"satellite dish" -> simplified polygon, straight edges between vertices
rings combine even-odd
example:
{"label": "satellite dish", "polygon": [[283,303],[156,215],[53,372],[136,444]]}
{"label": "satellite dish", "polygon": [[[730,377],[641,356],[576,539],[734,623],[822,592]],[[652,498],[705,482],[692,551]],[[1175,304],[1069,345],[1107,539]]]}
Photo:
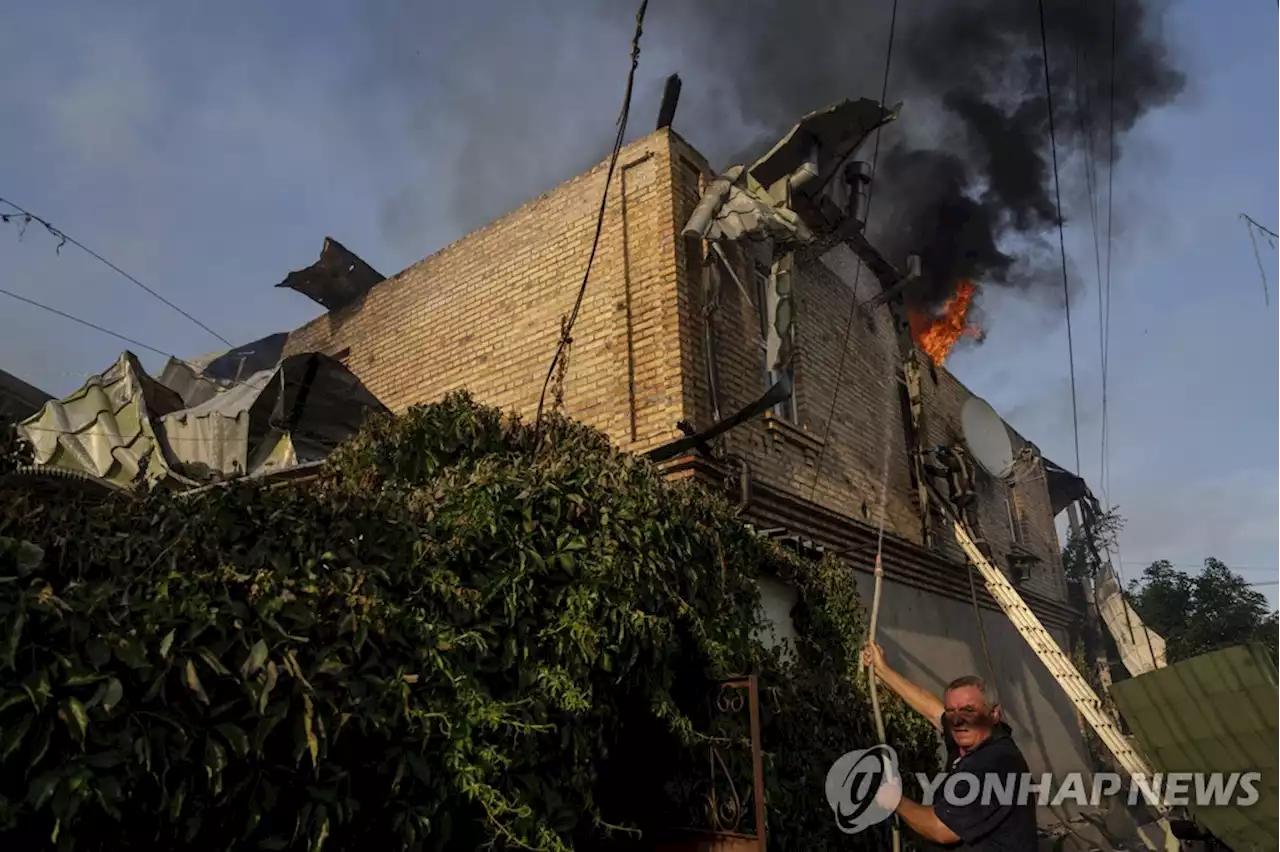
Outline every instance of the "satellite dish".
{"label": "satellite dish", "polygon": [[972,396],[963,406],[961,414],[961,425],[964,439],[971,455],[988,473],[999,479],[1004,479],[1012,472],[1014,465],[1014,454],[1005,424],[993,408],[986,401]]}

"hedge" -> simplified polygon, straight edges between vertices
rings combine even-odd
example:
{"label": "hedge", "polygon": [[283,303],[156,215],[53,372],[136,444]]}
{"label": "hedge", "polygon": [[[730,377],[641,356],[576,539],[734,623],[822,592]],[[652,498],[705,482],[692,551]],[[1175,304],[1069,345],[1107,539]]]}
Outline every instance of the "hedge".
{"label": "hedge", "polygon": [[[704,700],[716,678],[749,671],[761,676],[771,849],[874,848],[874,837],[839,835],[822,792],[826,769],[842,752],[873,741],[863,677],[855,667],[863,615],[848,568],[834,561],[807,563],[752,535],[726,502],[698,487],[667,482],[649,463],[614,449],[601,434],[556,417],[539,432],[457,393],[440,403],[377,418],[332,454],[317,480],[269,487],[243,482],[187,496],[151,489],[133,498],[48,500],[11,489],[0,497],[0,843],[6,848],[147,849],[586,849],[602,838],[697,820],[709,736],[726,736],[740,788],[750,786],[740,722],[713,721]],[[755,579],[767,571],[799,589],[798,645],[786,660],[756,640],[762,621]],[[907,767],[933,768],[935,744],[929,725],[890,702],[890,736]],[[0,449],[0,466],[20,463],[12,444]]]}

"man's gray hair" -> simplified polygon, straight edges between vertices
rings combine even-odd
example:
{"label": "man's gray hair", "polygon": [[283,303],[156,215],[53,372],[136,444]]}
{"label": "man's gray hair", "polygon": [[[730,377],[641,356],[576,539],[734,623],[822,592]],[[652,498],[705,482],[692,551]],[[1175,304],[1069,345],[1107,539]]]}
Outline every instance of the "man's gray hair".
{"label": "man's gray hair", "polygon": [[944,691],[944,695],[952,690],[968,687],[976,688],[982,696],[985,706],[989,709],[994,708],[999,702],[993,689],[989,688],[985,680],[975,675],[966,675],[955,679],[948,683]]}

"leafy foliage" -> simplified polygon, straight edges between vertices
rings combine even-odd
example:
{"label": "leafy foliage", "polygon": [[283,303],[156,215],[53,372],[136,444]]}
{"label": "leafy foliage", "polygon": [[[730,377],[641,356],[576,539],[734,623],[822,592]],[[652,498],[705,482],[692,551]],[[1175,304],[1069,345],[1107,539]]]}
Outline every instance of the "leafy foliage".
{"label": "leafy foliage", "polygon": [[1128,592],[1132,605],[1144,622],[1167,640],[1166,653],[1171,663],[1214,650],[1247,642],[1258,642],[1269,648],[1274,658],[1277,648],[1277,614],[1270,610],[1266,597],[1217,559],[1208,558],[1201,573],[1193,576],[1177,569],[1167,561],[1158,561],[1145,568],[1141,580],[1130,581]]}
{"label": "leafy foliage", "polygon": [[31,446],[21,439],[16,430],[16,425],[0,415],[0,475],[6,474],[19,468],[33,463],[33,452]]}
{"label": "leafy foliage", "polygon": [[[267,488],[243,483],[183,497],[155,489],[123,503],[38,502],[21,494],[0,495],[0,536],[41,549],[41,564],[6,562],[0,576],[0,841],[13,848],[376,849],[569,848],[605,834],[612,823],[654,829],[692,801],[662,802],[692,791],[714,726],[703,701],[715,678],[751,671],[761,674],[771,844],[777,848],[852,848],[835,828],[822,792],[826,768],[843,752],[873,741],[863,676],[855,668],[863,615],[848,569],[836,562],[806,563],[751,535],[725,503],[692,486],[669,484],[646,462],[616,451],[599,434],[553,416],[543,435],[457,394],[436,405],[376,419],[333,454],[318,481]],[[795,619],[801,639],[788,660],[757,641],[762,617],[755,578],[766,572],[785,577],[801,592]],[[936,743],[929,725],[890,700],[887,721],[906,770],[933,768]],[[741,730],[729,737],[740,762]]]}
{"label": "leafy foliage", "polygon": [[1099,568],[1098,562],[1102,553],[1115,548],[1118,535],[1124,526],[1124,520],[1119,513],[1119,506],[1105,511],[1086,511],[1086,522],[1077,530],[1071,531],[1062,551],[1062,561],[1065,575],[1068,580],[1078,580],[1096,576]]}

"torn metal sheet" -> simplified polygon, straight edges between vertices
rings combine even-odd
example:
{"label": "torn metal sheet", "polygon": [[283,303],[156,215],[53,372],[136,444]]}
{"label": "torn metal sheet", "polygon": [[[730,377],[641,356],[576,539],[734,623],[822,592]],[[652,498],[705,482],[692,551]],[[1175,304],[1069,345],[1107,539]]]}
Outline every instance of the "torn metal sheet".
{"label": "torn metal sheet", "polygon": [[132,353],[126,352],[105,372],[91,378],[78,390],[62,400],[53,400],[18,426],[19,431],[33,446],[35,463],[90,475],[122,486],[132,486],[144,472],[147,479],[165,479],[171,472],[162,450],[158,451],[153,419],[180,409],[183,405],[179,395],[149,376]]}
{"label": "torn metal sheet", "polygon": [[326,236],[320,256],[316,263],[304,269],[292,272],[277,286],[292,289],[307,296],[329,310],[337,310],[356,301],[386,278],[334,239]]}
{"label": "torn metal sheet", "polygon": [[818,187],[826,182],[834,169],[838,169],[876,128],[898,118],[901,103],[890,109],[871,99],[863,98],[856,101],[845,100],[806,115],[767,153],[749,168],[752,175],[762,186],[769,187],[805,166],[816,145]]}
{"label": "torn metal sheet", "polygon": [[737,165],[711,181],[682,232],[683,236],[693,236],[713,242],[747,240],[761,241],[770,240],[782,243],[805,243],[812,239],[812,233],[791,209],[777,204],[759,184],[753,180],[743,166]]}
{"label": "torn metal sheet", "polygon": [[34,445],[36,464],[82,473],[128,489],[145,480],[185,488],[241,476],[261,474],[324,458],[332,448],[358,429],[368,413],[386,409],[339,361],[313,352],[289,357],[272,369],[260,371],[244,381],[219,386],[215,394],[195,405],[185,407],[178,393],[148,376],[131,353],[125,352],[113,366],[64,400],[53,401],[18,426],[22,435]]}
{"label": "torn metal sheet", "polygon": [[1069,505],[1079,500],[1093,500],[1093,496],[1086,482],[1079,476],[1046,458],[1042,458],[1043,465],[1053,513],[1055,517]]}
{"label": "torn metal sheet", "polygon": [[170,358],[160,376],[159,382],[179,394],[185,407],[194,407],[216,396],[226,385],[208,378],[191,362]]}
{"label": "torn metal sheet", "polygon": [[1134,678],[1116,682],[1111,689],[1111,697],[1156,771],[1167,777],[1174,773],[1258,773],[1253,804],[1234,804],[1235,796],[1248,791],[1237,789],[1220,804],[1195,804],[1195,784],[1190,785],[1193,797],[1188,809],[1195,820],[1231,850],[1276,850],[1280,845],[1276,832],[1280,778],[1278,770],[1277,669],[1267,650],[1258,645],[1242,645],[1203,654]]}
{"label": "torn metal sheet", "polygon": [[1128,603],[1122,591],[1119,581],[1109,563],[1104,563],[1099,570],[1095,583],[1095,600],[1100,614],[1119,651],[1123,663],[1131,675],[1137,676],[1166,666],[1166,642],[1159,634],[1145,626],[1138,614]]}
{"label": "torn metal sheet", "polygon": [[205,481],[260,474],[324,458],[336,445],[357,430],[369,412],[383,410],[383,406],[340,362],[314,352],[287,357],[276,369],[261,371],[196,407],[174,412],[163,418],[162,433],[179,468],[188,477]]}

